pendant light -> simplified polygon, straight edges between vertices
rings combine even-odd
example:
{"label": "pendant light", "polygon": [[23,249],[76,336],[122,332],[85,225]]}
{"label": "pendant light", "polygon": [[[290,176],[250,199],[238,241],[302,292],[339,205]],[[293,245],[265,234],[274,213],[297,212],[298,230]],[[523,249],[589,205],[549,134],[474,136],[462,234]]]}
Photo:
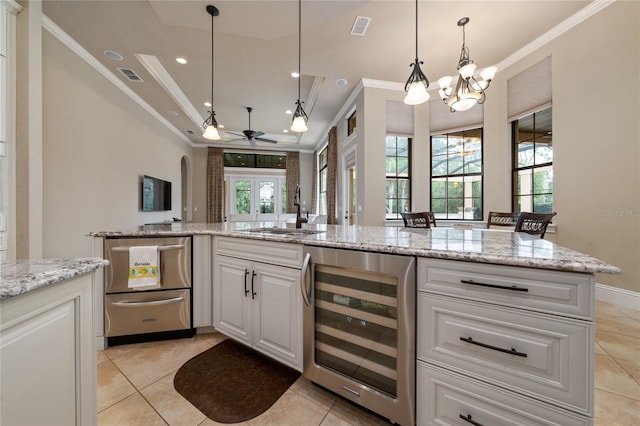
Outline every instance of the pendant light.
{"label": "pendant light", "polygon": [[486,101],[485,89],[489,87],[490,83],[495,75],[497,68],[493,66],[483,69],[480,73],[480,81],[474,77],[476,66],[469,56],[469,50],[465,43],[465,26],[469,21],[469,17],[464,17],[457,21],[457,25],[462,27],[463,38],[462,39],[462,48],[457,69],[459,74],[455,90],[450,86],[454,77],[448,76],[441,77],[438,81],[440,88],[439,93],[441,98],[450,108],[450,112],[463,111],[467,110],[478,104],[482,104]]}
{"label": "pendant light", "polygon": [[415,5],[416,9],[415,42],[416,49],[415,62],[409,66],[414,68],[413,69],[405,85],[404,90],[408,93],[404,99],[404,103],[410,105],[417,105],[426,102],[430,97],[427,91],[429,84],[428,79],[422,71],[420,65],[424,63],[418,59],[418,0],[416,0]]}
{"label": "pendant light", "polygon": [[213,109],[213,99],[214,77],[214,17],[219,15],[219,11],[214,5],[207,5],[206,8],[207,12],[211,15],[211,102],[211,111],[208,111],[210,115],[203,123],[203,127],[205,130],[202,136],[207,139],[212,140],[220,140],[220,136],[218,132],[218,124],[215,118],[215,112]]}
{"label": "pendant light", "polygon": [[304,102],[300,100],[301,72],[301,0],[298,0],[299,6],[299,11],[298,22],[299,24],[298,39],[298,97],[296,103],[296,108],[293,116],[293,120],[290,129],[295,132],[304,132],[308,130],[307,124],[308,117],[302,106]]}

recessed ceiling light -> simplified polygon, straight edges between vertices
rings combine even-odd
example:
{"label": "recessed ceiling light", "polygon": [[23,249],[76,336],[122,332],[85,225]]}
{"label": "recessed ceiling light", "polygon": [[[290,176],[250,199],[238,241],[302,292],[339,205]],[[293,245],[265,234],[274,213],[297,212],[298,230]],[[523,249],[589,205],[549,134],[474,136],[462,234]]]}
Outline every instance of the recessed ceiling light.
{"label": "recessed ceiling light", "polygon": [[285,114],[289,115],[293,113],[291,110],[287,110],[286,109]]}
{"label": "recessed ceiling light", "polygon": [[206,107],[210,107],[213,105],[209,102],[204,102],[204,104]]}
{"label": "recessed ceiling light", "polygon": [[221,124],[218,124],[218,128],[224,128],[225,126]]}
{"label": "recessed ceiling light", "polygon": [[181,64],[186,64],[187,62],[187,60],[185,58],[179,57],[175,59],[177,60],[176,61]]}
{"label": "recessed ceiling light", "polygon": [[123,60],[123,56],[117,52],[110,50],[106,50],[105,49],[104,54],[111,59],[118,61],[122,61]]}
{"label": "recessed ceiling light", "polygon": [[283,129],[284,134],[285,133],[288,133],[290,131],[287,129]]}
{"label": "recessed ceiling light", "polygon": [[299,78],[300,76],[301,75],[297,72],[292,72],[291,75],[293,78]]}
{"label": "recessed ceiling light", "polygon": [[342,78],[338,79],[337,79],[335,83],[336,85],[341,87],[347,85],[348,81],[346,79]]}

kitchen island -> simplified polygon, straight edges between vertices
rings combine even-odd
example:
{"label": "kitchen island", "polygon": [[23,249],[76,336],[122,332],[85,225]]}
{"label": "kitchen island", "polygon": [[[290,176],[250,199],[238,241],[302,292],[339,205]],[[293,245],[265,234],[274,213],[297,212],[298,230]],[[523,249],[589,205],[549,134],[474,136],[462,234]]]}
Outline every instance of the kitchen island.
{"label": "kitchen island", "polygon": [[[603,261],[527,234],[484,229],[414,228],[321,225],[295,229],[269,223],[237,223],[205,224],[173,223],[135,229],[94,233],[98,256],[102,238],[124,238],[145,236],[194,235],[194,318],[213,318],[210,324],[220,330],[245,333],[246,329],[236,327],[236,322],[217,311],[230,303],[212,298],[233,294],[229,282],[240,283],[247,270],[259,271],[264,263],[300,269],[302,265],[302,247],[307,246],[408,256],[416,258],[415,327],[410,353],[415,353],[415,390],[416,424],[455,423],[461,419],[478,424],[495,424],[499,423],[585,425],[593,423],[594,361],[595,273],[619,274],[618,268]],[[287,329],[291,351],[294,355],[302,338],[302,330]],[[288,292],[284,305],[290,310],[302,302],[298,293]],[[305,274],[304,266],[301,273],[290,277],[286,288],[295,288]],[[240,285],[236,299],[238,308],[245,292]],[[237,272],[221,275],[216,264]],[[241,263],[229,262],[221,257],[241,259]],[[292,314],[290,323],[297,323],[300,318]],[[225,282],[226,291],[215,290]],[[300,362],[293,355],[290,362]],[[198,255],[204,249],[207,255]]]}
{"label": "kitchen island", "polygon": [[25,260],[2,264],[0,287],[0,372],[1,391],[0,424],[46,424],[51,425],[96,424],[96,350],[94,334],[94,282],[95,272],[109,263],[102,258],[78,258],[74,259],[49,259]]}

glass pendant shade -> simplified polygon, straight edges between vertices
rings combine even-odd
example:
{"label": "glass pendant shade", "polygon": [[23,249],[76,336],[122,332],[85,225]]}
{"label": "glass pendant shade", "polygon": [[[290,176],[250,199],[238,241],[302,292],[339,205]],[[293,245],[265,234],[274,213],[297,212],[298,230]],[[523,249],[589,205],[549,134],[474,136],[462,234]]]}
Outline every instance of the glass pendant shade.
{"label": "glass pendant shade", "polygon": [[447,103],[453,110],[458,111],[465,111],[471,108],[478,103],[481,98],[481,93],[473,91],[462,91],[457,95],[451,96],[447,102]]}
{"label": "glass pendant shade", "polygon": [[494,78],[495,74],[497,71],[497,67],[493,66],[489,66],[491,67],[484,68],[480,73],[480,75],[484,81],[489,82]]}
{"label": "glass pendant shade", "polygon": [[460,68],[459,72],[463,79],[468,79],[473,76],[474,72],[476,68],[476,65],[472,63],[469,63]]}
{"label": "glass pendant shade", "polygon": [[417,81],[410,84],[408,90],[407,94],[404,99],[404,103],[410,105],[417,105],[426,102],[430,97],[429,93],[427,92],[425,83],[422,81]]}
{"label": "glass pendant shade", "polygon": [[303,117],[299,115],[295,115],[290,130],[296,132],[304,132],[308,130],[304,117]]}
{"label": "glass pendant shade", "polygon": [[220,136],[218,132],[218,129],[212,125],[208,125],[205,130],[205,131],[202,136],[206,139],[213,140],[220,140]]}

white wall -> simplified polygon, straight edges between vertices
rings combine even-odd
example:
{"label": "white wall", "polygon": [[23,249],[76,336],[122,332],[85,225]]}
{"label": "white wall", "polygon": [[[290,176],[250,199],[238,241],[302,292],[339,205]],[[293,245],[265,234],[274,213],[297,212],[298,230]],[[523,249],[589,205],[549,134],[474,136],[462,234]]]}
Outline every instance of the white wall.
{"label": "white wall", "polygon": [[[164,221],[181,215],[181,157],[191,155],[192,148],[177,137],[80,58],[47,32],[43,30],[43,194],[43,253],[45,257],[91,256],[90,238],[86,237],[87,232],[126,228],[147,223]],[[141,212],[139,208],[140,187],[139,178],[143,173],[172,182],[172,212]]]}

